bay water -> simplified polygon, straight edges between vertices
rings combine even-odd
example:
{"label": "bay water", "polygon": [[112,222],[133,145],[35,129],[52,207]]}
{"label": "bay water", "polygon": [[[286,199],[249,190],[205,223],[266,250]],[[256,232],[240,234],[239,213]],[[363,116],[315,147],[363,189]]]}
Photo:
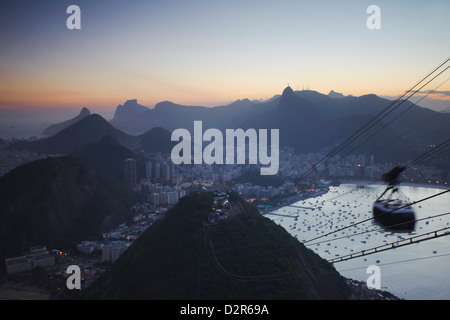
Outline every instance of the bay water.
{"label": "bay water", "polygon": [[[369,184],[359,187],[355,184],[342,184],[338,187],[330,187],[329,192],[321,196],[310,198],[276,210],[266,216],[283,227],[301,242],[305,242],[305,246],[327,260],[388,244],[444,228],[450,228],[450,215],[441,215],[450,211],[450,192],[416,204],[412,206],[417,220],[414,231],[406,233],[387,231],[372,220],[372,204],[384,190],[386,185]],[[381,289],[390,292],[400,298],[415,300],[450,300],[450,233],[449,235],[417,243],[340,262],[334,263],[335,269],[344,277],[360,281],[367,282],[372,273],[369,266],[378,266]],[[437,194],[447,190],[439,187],[406,186],[400,185],[399,191],[411,203]],[[367,218],[367,222],[359,223]],[[440,233],[447,233],[450,229]]]}

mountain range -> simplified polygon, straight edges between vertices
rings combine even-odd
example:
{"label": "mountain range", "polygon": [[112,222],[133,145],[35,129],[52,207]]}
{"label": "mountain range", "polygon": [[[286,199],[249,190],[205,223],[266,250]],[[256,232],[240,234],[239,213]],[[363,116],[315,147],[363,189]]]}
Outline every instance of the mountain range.
{"label": "mountain range", "polygon": [[118,142],[120,145],[133,150],[142,150],[155,153],[159,152],[164,153],[170,153],[174,143],[170,141],[171,132],[159,127],[152,128],[147,132],[137,136],[130,135],[120,130],[115,128],[106,120],[98,114],[92,114],[85,117],[64,129],[49,137],[32,141],[19,141],[11,144],[10,148],[13,149],[34,151],[40,154],[67,155],[72,153],[86,145],[86,144],[98,142],[105,137],[109,137]]}
{"label": "mountain range", "polygon": [[[375,125],[341,153],[351,152],[361,154],[373,154],[378,160],[393,161],[405,161],[417,155],[421,147],[438,144],[450,131],[450,115],[423,108],[407,100],[400,100],[390,112],[382,113],[385,108],[392,105],[393,101],[370,94],[358,97],[342,95],[333,91],[326,95],[310,90],[294,91],[288,86],[281,95],[277,95],[265,102],[251,101],[247,99],[239,100],[227,105],[214,107],[190,106],[181,105],[166,101],[156,104],[153,109],[138,104],[136,100],[129,100],[123,105],[118,106],[114,117],[110,122],[114,127],[130,134],[137,135],[156,127],[161,127],[169,131],[179,128],[185,128],[192,131],[194,120],[203,120],[203,128],[217,128],[221,130],[229,128],[253,128],[257,129],[268,128],[280,129],[280,144],[293,147],[300,153],[317,151],[335,146],[342,142],[364,125],[373,121]],[[385,116],[380,120],[376,119]]]}
{"label": "mountain range", "polygon": [[[152,152],[170,153],[175,143],[170,140],[170,132],[178,128],[185,128],[192,132],[194,120],[202,120],[203,130],[214,127],[222,131],[229,128],[280,129],[280,145],[293,147],[299,153],[328,151],[345,141],[366,124],[372,124],[367,132],[357,134],[359,138],[340,151],[342,156],[350,153],[374,155],[377,161],[401,162],[413,159],[430,145],[438,145],[450,131],[450,114],[437,112],[414,104],[410,101],[400,100],[391,111],[385,112],[386,107],[391,106],[394,102],[371,94],[358,97],[342,95],[333,91],[326,95],[310,90],[294,91],[288,85],[281,94],[263,102],[245,99],[217,107],[189,106],[176,104],[169,101],[160,102],[151,108],[140,105],[136,99],[127,101],[117,107],[114,117],[109,122],[97,114],[86,115],[84,108],[77,118],[81,119],[47,138],[31,142],[25,141],[17,142],[11,146],[18,149],[27,149],[46,154],[68,154],[87,143],[95,142],[106,136],[110,136],[128,149]],[[58,124],[58,129],[74,120]]]}

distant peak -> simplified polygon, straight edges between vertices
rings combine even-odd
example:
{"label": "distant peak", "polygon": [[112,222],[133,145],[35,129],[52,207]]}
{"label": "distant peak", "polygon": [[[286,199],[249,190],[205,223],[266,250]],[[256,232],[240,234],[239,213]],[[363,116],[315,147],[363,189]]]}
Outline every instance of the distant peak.
{"label": "distant peak", "polygon": [[79,115],[82,116],[86,116],[91,114],[90,110],[88,108],[84,107],[81,109],[81,111]]}
{"label": "distant peak", "polygon": [[133,110],[141,110],[139,111],[147,110],[148,108],[148,107],[138,104],[137,99],[128,99],[130,100],[126,100],[126,102],[122,105],[118,105],[117,109],[124,109],[128,111]]}
{"label": "distant peak", "polygon": [[179,106],[174,103],[170,101],[166,101],[168,100],[160,102],[155,105],[155,109],[165,108],[173,106]]}
{"label": "distant peak", "polygon": [[359,97],[363,97],[370,98],[372,99],[377,98],[379,97],[375,94],[367,94]]}
{"label": "distant peak", "polygon": [[294,92],[292,88],[288,85],[283,91],[282,95],[284,96],[294,94]]}
{"label": "distant peak", "polygon": [[127,100],[124,104],[124,106],[132,104],[137,104],[137,99],[129,99],[131,100]]}
{"label": "distant peak", "polygon": [[328,95],[329,97],[334,98],[343,98],[345,97],[342,93],[336,92],[333,90],[331,90]]}
{"label": "distant peak", "polygon": [[287,86],[283,91],[283,92],[280,98],[279,104],[279,108],[286,110],[290,110],[296,106],[300,103],[302,99],[299,96],[298,97],[290,86]]}

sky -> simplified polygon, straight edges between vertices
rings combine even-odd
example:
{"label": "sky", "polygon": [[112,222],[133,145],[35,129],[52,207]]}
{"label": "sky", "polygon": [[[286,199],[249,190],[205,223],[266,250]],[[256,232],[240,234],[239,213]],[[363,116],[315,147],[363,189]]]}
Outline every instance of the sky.
{"label": "sky", "polygon": [[[378,0],[330,1],[272,0],[207,0],[148,0],[110,1],[102,0],[41,1],[1,0],[0,6],[0,109],[79,109],[83,107],[111,113],[128,99],[137,99],[140,104],[148,106],[167,100],[180,104],[210,106],[241,99],[267,99],[281,92],[288,84],[295,90],[306,87],[327,94],[330,90],[357,96],[373,93],[382,96],[398,97],[439,64],[450,57],[450,0],[415,1],[411,0],[382,1]],[[65,12],[70,5],[78,5],[81,11],[81,30],[69,30],[65,23],[71,15]],[[365,22],[372,15],[366,12],[370,4],[380,7],[380,29],[369,29]],[[450,99],[450,81],[439,87],[440,94],[429,96],[441,99]],[[441,83],[450,76],[448,71],[441,77]],[[422,91],[433,88],[437,81]]]}

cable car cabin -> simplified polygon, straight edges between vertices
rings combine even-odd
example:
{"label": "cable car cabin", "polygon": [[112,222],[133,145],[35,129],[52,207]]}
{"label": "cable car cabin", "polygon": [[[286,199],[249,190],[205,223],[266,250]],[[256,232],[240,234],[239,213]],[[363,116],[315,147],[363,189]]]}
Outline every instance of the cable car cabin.
{"label": "cable car cabin", "polygon": [[403,232],[411,232],[415,230],[415,215],[414,211],[411,207],[406,205],[403,201],[396,199],[386,199],[384,200],[378,200],[374,202],[373,209],[373,216],[375,221],[384,228],[388,230]]}
{"label": "cable car cabin", "polygon": [[[405,171],[405,167],[395,167],[394,169],[382,175],[382,179],[389,185],[373,204],[373,216],[375,221],[384,228],[388,230],[400,232],[411,232],[415,230],[415,213],[411,206],[398,197],[399,194],[398,188],[399,180],[398,178],[401,172]],[[390,190],[391,192],[387,198],[383,199],[381,198]]]}

